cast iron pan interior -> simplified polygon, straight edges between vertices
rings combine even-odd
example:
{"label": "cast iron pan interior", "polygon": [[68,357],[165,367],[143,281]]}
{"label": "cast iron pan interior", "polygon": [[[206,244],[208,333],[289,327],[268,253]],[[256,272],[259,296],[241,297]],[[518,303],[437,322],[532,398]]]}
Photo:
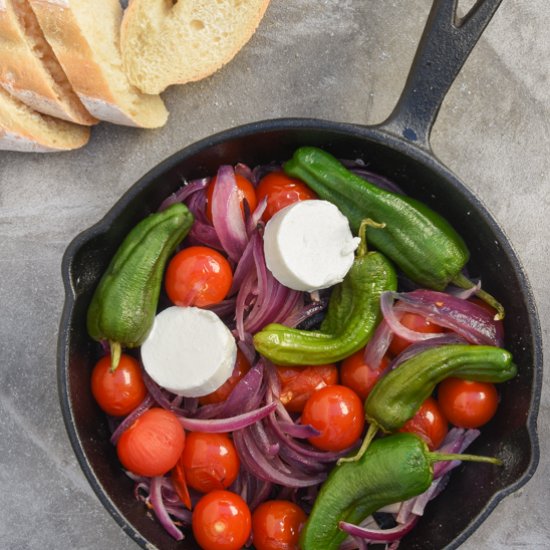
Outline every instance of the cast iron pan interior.
{"label": "cast iron pan interior", "polygon": [[471,252],[470,275],[481,277],[485,288],[501,300],[506,309],[505,329],[507,337],[506,346],[514,355],[520,373],[516,378],[500,387],[502,403],[495,418],[483,430],[483,434],[470,449],[473,453],[500,456],[506,464],[501,468],[479,464],[464,465],[454,472],[448,487],[427,510],[421,522],[403,541],[402,549],[456,548],[474,531],[503,497],[523,485],[534,473],[539,457],[536,423],[541,384],[542,358],[540,328],[530,288],[520,264],[507,238],[479,200],[446,168],[431,153],[428,140],[430,129],[444,95],[500,0],[484,0],[476,10],[485,17],[469,38],[470,43],[448,75],[437,74],[438,82],[445,81],[428,99],[429,108],[411,99],[419,89],[413,81],[425,67],[427,43],[443,28],[441,18],[449,28],[448,0],[436,0],[404,94],[392,117],[382,126],[371,128],[325,121],[301,119],[283,119],[256,123],[230,130],[196,143],[177,153],[156,167],[133,186],[100,222],[75,238],[66,251],[62,266],[66,298],[60,329],[58,353],[58,381],[62,410],[72,445],[85,474],[102,503],[126,532],[141,546],[153,545],[165,549],[186,549],[197,548],[191,537],[177,544],[132,496],[133,484],[122,472],[109,438],[106,420],[90,395],[90,372],[99,355],[99,346],[88,337],[85,324],[86,313],[94,288],[112,256],[129,230],[141,219],[157,209],[162,200],[181,186],[182,180],[214,174],[220,164],[242,162],[252,165],[287,159],[299,145],[317,145],[342,158],[366,160],[370,169],[393,179],[410,195],[428,204],[445,216],[463,236]]}

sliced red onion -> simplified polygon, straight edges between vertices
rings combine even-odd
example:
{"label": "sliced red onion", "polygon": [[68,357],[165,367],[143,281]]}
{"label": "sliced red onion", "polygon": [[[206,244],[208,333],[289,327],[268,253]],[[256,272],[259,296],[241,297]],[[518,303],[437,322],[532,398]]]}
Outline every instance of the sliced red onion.
{"label": "sliced red onion", "polygon": [[338,452],[321,451],[315,450],[310,446],[306,446],[295,441],[294,439],[287,436],[280,426],[278,421],[275,415],[270,415],[268,421],[274,433],[277,437],[281,445],[286,445],[305,459],[313,459],[322,462],[333,462],[347,455],[352,450],[358,446],[356,445],[342,451]]}
{"label": "sliced red onion", "polygon": [[250,426],[247,429],[256,442],[261,452],[267,457],[273,458],[277,456],[279,452],[280,444],[272,439],[263,427],[261,422],[258,422]]}
{"label": "sliced red onion", "polygon": [[164,390],[143,370],[142,375],[144,383],[149,393],[157,404],[163,408],[169,410],[173,410],[173,406],[171,400],[166,396]]}
{"label": "sliced red onion", "polygon": [[168,514],[173,517],[177,518],[181,522],[182,522],[188,526],[192,525],[192,512],[180,506],[175,505],[171,504],[165,504],[165,508]]}
{"label": "sliced red onion", "polygon": [[440,333],[429,339],[416,342],[410,345],[402,352],[398,356],[393,359],[389,365],[388,370],[392,370],[396,368],[404,362],[418,354],[431,348],[444,345],[457,344],[466,344],[465,340],[456,334],[450,333],[442,334]]}
{"label": "sliced red onion", "polygon": [[[432,338],[435,333],[420,333],[403,326],[396,317],[396,312],[412,312],[423,316],[433,323],[451,329],[472,344],[502,346],[503,342],[503,332],[502,323],[493,319],[493,315],[484,308],[476,304],[441,292],[421,289],[406,293],[387,292],[382,294],[380,304],[384,318],[394,333],[412,342]],[[392,307],[395,299],[399,301]]]}
{"label": "sliced red onion", "polygon": [[312,426],[308,424],[304,425],[301,424],[297,424],[293,422],[279,421],[279,426],[281,431],[292,437],[300,439],[306,439],[312,437],[320,436],[320,432]]}
{"label": "sliced red onion", "polygon": [[250,499],[248,503],[251,511],[253,511],[262,503],[269,498],[273,487],[273,485],[271,482],[255,478],[254,477],[255,482],[255,486]]}
{"label": "sliced red onion", "polygon": [[241,258],[240,258],[234,271],[232,285],[227,296],[231,296],[238,292],[244,280],[255,268],[253,251],[255,246],[257,246],[257,241],[262,239],[259,232],[252,235],[244,250]]}
{"label": "sliced red onion", "polygon": [[184,535],[176,526],[170,517],[165,507],[162,496],[162,477],[154,477],[151,479],[150,490],[150,500],[155,514],[160,523],[164,528],[174,539],[179,541],[184,539]]}
{"label": "sliced red onion", "polygon": [[259,202],[255,209],[251,214],[247,222],[247,232],[250,237],[257,228],[259,223],[260,224],[262,216],[266,209],[267,205],[267,195]]}
{"label": "sliced red onion", "polygon": [[[465,430],[457,428],[453,428],[448,433],[443,443],[437,451],[441,453],[456,454],[463,453],[480,434],[481,432],[476,429],[471,429]],[[445,475],[454,468],[460,465],[461,461],[457,460],[455,461],[442,461],[434,464],[434,478],[438,478]]]}
{"label": "sliced red onion", "polygon": [[236,298],[235,315],[237,336],[240,340],[244,340],[246,332],[244,325],[246,317],[258,298],[257,279],[254,271],[250,271],[244,279],[240,287]]}
{"label": "sliced red onion", "polygon": [[206,246],[224,252],[224,249],[216,232],[213,226],[196,219],[192,226],[187,238],[187,242],[191,245],[198,246]]}
{"label": "sliced red onion", "polygon": [[323,299],[304,305],[303,300],[303,296],[301,296],[295,307],[286,318],[281,321],[281,324],[294,328],[295,328],[312,317],[325,311],[328,306],[328,299]]}
{"label": "sliced red onion", "polygon": [[216,182],[212,197],[212,212],[213,224],[220,241],[225,251],[233,261],[238,262],[242,255],[248,241],[245,225],[241,209],[238,190],[233,167],[226,165],[222,165],[218,170]]}
{"label": "sliced red onion", "polygon": [[454,287],[449,287],[445,289],[446,293],[450,294],[460,299],[467,300],[475,296],[477,292],[481,289],[481,281],[479,281],[474,285],[467,289],[458,288]]}
{"label": "sliced red onion", "polygon": [[256,358],[256,351],[252,341],[252,337],[249,333],[245,333],[244,338],[238,341],[237,345],[239,349],[243,354],[249,363],[253,364]]}
{"label": "sliced red onion", "polygon": [[111,436],[110,441],[113,445],[117,444],[119,439],[123,432],[133,424],[137,418],[138,418],[153,405],[155,401],[151,395],[147,395],[145,399],[128,415],[124,419],[118,426]]}
{"label": "sliced red onion", "polygon": [[252,309],[244,322],[244,326],[247,331],[253,334],[257,332],[270,323],[277,322],[285,318],[290,312],[301,297],[301,293],[290,289],[278,282],[267,268],[263,248],[263,241],[258,240],[253,249],[253,254],[256,267],[258,289],[257,299]]}
{"label": "sliced red onion", "polygon": [[243,163],[237,163],[235,166],[235,174],[241,175],[243,177],[252,183],[254,183],[254,176],[252,171],[250,167],[247,165]]}
{"label": "sliced red onion", "polygon": [[195,416],[197,418],[221,418],[235,416],[248,412],[259,407],[261,399],[264,397],[265,390],[262,391],[262,386],[264,371],[263,362],[259,361],[240,379],[224,402],[211,405],[205,405],[198,410]]}
{"label": "sliced red onion", "polygon": [[373,542],[377,542],[388,543],[399,540],[408,533],[409,533],[418,521],[418,517],[412,515],[408,521],[402,525],[397,526],[393,528],[381,530],[382,529],[371,529],[351,524],[344,521],[339,521],[339,528],[352,536],[361,538]]}
{"label": "sliced red onion", "polygon": [[393,337],[393,334],[388,323],[383,319],[379,324],[374,333],[371,339],[368,343],[365,349],[364,360],[367,365],[373,370],[377,370],[379,367],[383,358],[387,351]]}
{"label": "sliced red onion", "polygon": [[254,179],[254,183],[256,184],[266,175],[271,172],[282,172],[282,167],[280,163],[272,163],[265,165],[261,165],[254,167],[252,171]]}
{"label": "sliced red onion", "polygon": [[405,194],[403,190],[393,181],[367,169],[363,163],[357,161],[343,160],[341,162],[352,172],[376,186],[382,189],[399,194]]}
{"label": "sliced red onion", "polygon": [[200,222],[207,223],[211,225],[206,215],[206,204],[207,202],[206,189],[202,189],[188,197],[185,203],[188,208],[193,214],[195,218],[195,223]]}
{"label": "sliced red onion", "polygon": [[293,472],[275,457],[267,457],[262,453],[253,437],[245,430],[240,430],[233,434],[234,443],[241,460],[241,464],[251,472],[255,476],[263,480],[289,487],[305,487],[318,484],[324,480],[326,476],[321,474],[309,476]]}
{"label": "sliced red onion", "polygon": [[217,314],[220,318],[228,317],[234,315],[236,304],[236,299],[232,298],[231,299],[227,299],[217,303],[218,304],[210,305],[203,308],[207,309]]}
{"label": "sliced red onion", "polygon": [[208,420],[189,418],[184,416],[180,413],[176,413],[184,429],[191,431],[197,431],[209,433],[225,433],[242,429],[268,416],[277,406],[273,403],[252,411],[232,417],[220,419],[206,419]]}
{"label": "sliced red onion", "polygon": [[[304,457],[304,456],[297,452],[288,445],[280,444],[279,457],[294,469],[307,474],[327,474],[331,466],[331,463],[321,462],[316,459]],[[267,431],[270,433],[274,434],[272,428],[268,426]]]}
{"label": "sliced red onion", "polygon": [[200,179],[194,180],[188,183],[184,181],[184,185],[179,190],[172,194],[162,202],[158,210],[161,212],[173,204],[186,201],[193,193],[205,189],[209,182],[210,178],[202,178]]}
{"label": "sliced red onion", "polygon": [[[460,465],[462,461],[457,460],[453,461],[442,461],[434,464],[434,480],[428,489],[422,494],[403,502],[396,519],[399,523],[408,521],[411,515],[422,516],[424,512],[426,505],[442,491],[446,484],[447,477],[445,477],[450,471]],[[458,428],[454,428],[449,431],[441,445],[436,452],[447,454],[458,454],[463,452],[480,434],[479,430],[472,429],[468,430]]]}

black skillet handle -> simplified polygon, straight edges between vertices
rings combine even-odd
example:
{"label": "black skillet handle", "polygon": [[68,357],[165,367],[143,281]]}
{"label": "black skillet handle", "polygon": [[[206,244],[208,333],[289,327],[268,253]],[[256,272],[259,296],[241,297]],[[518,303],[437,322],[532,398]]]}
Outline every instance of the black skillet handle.
{"label": "black skillet handle", "polygon": [[403,91],[396,106],[391,114],[378,128],[408,140],[430,151],[430,133],[438,112],[446,94],[478,40],[500,4],[502,0],[478,0],[465,17],[459,19],[456,14],[457,0],[434,0],[422,37]]}

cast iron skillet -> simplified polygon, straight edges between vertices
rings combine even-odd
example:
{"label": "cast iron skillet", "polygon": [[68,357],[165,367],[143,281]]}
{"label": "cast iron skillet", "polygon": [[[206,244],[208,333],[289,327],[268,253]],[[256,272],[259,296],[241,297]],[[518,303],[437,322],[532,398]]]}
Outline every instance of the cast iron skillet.
{"label": "cast iron skillet", "polygon": [[464,20],[456,20],[456,0],[435,0],[405,88],[393,114],[381,125],[370,127],[307,119],[282,119],[253,123],[211,136],[174,154],[139,180],[115,205],[101,221],[75,238],[65,253],[62,266],[66,297],[59,335],[58,376],[61,405],[70,440],[82,468],[99,499],[124,530],[142,547],[197,549],[190,537],[180,544],[172,540],[157,523],[146,516],[143,506],[132,498],[132,483],[122,472],[109,441],[105,419],[94,402],[89,389],[90,370],[97,358],[97,345],[86,335],[85,314],[93,291],[101,275],[126,234],[139,220],[157,209],[162,200],[181,186],[182,177],[188,179],[214,174],[219,164],[242,162],[252,165],[287,159],[299,145],[320,146],[341,158],[361,158],[369,163],[369,168],[396,181],[407,193],[440,211],[462,234],[471,250],[470,274],[480,276],[487,290],[501,299],[506,309],[507,348],[512,352],[519,367],[518,377],[501,387],[502,402],[497,415],[484,430],[471,452],[502,457],[506,464],[501,468],[476,464],[461,467],[434,506],[429,506],[420,524],[403,540],[402,549],[457,548],[484,520],[501,499],[524,484],[534,474],[539,458],[536,422],[541,387],[542,367],[541,333],[532,294],[526,276],[506,236],[482,204],[431,152],[429,134],[444,96],[501,0],[479,0]]}

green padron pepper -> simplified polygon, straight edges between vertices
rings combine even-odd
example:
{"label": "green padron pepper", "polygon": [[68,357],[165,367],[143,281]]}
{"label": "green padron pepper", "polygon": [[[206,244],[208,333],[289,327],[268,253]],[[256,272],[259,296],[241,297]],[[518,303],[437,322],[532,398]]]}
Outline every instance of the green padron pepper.
{"label": "green padron pepper", "polygon": [[300,546],[301,550],[337,550],[348,535],[338,527],[341,521],[357,524],[374,512],[387,505],[406,500],[422,493],[429,487],[433,479],[433,464],[438,461],[456,460],[485,462],[501,464],[500,459],[462,454],[456,455],[430,452],[425,442],[416,435],[409,433],[401,433],[376,440],[357,462],[348,462],[334,468],[320,490],[311,513],[301,533]]}
{"label": "green padron pepper", "polygon": [[188,233],[194,220],[192,213],[182,203],[176,203],[161,212],[150,215],[133,228],[123,241],[102,277],[95,291],[87,315],[87,326],[89,335],[96,341],[108,340],[111,347],[111,363],[114,370],[118,365],[122,346],[131,348],[139,346],[147,336],[155,316],[165,266],[168,259],[178,245]]}
{"label": "green padron pepper", "polygon": [[496,383],[504,382],[516,376],[517,369],[509,352],[499,347],[462,344],[449,344],[428,349],[405,361],[378,381],[365,400],[365,414],[369,427],[361,448],[355,457],[340,459],[344,461],[357,460],[365,451],[379,429],[386,433],[396,432],[410,419],[414,416],[422,404],[433,392],[437,384],[449,376],[477,381]]}
{"label": "green padron pepper", "polygon": [[[412,198],[382,189],[353,173],[329,153],[314,147],[302,147],[295,152],[292,158],[283,165],[286,173],[303,181],[322,198],[335,204],[347,217],[353,230],[357,230],[363,218],[370,218],[382,225],[369,227],[367,231],[367,240],[391,260],[412,280],[431,289],[442,290],[450,283],[469,289],[474,286],[461,272],[469,258],[469,252],[462,238],[444,218],[424,204]],[[479,288],[478,296],[497,309],[499,318],[504,317],[504,308],[491,296]]]}
{"label": "green padron pepper", "polygon": [[361,242],[352,266],[342,282],[334,290],[330,300],[326,319],[321,330],[311,331],[295,329],[276,323],[270,324],[256,334],[253,339],[256,350],[265,357],[278,365],[313,365],[331,363],[341,360],[366,345],[380,319],[380,295],[385,291],[397,288],[397,279],[395,270],[389,261],[380,252],[368,252],[366,248],[365,229],[371,222],[367,219],[360,229]]}

